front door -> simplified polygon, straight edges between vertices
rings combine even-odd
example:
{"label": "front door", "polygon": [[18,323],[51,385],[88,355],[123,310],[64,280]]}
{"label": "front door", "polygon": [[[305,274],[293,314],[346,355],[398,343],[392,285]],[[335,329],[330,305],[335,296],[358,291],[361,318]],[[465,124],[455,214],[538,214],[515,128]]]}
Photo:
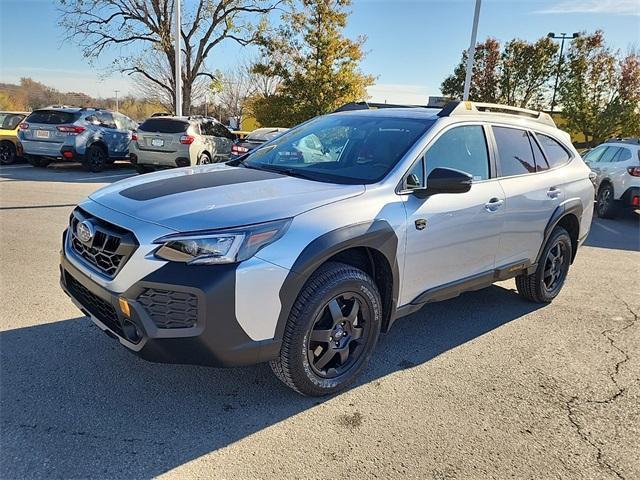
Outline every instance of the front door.
{"label": "front door", "polygon": [[427,290],[455,282],[464,282],[472,277],[492,271],[504,219],[504,194],[498,181],[491,173],[488,149],[484,129],[482,125],[464,125],[451,128],[442,133],[407,175],[405,186],[407,191],[428,183],[428,174],[435,168],[440,167],[456,169],[471,174],[475,180],[467,193],[449,194],[438,194],[423,198],[409,194],[404,198],[407,218],[406,252],[400,305],[408,304]]}

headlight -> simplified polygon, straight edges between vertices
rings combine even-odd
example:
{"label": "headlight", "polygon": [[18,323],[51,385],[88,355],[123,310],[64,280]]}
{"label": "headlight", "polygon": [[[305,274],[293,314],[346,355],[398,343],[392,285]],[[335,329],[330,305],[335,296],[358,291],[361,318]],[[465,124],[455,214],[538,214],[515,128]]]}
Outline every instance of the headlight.
{"label": "headlight", "polygon": [[190,265],[208,265],[240,262],[249,258],[266,245],[274,242],[283,236],[291,222],[291,218],[249,226],[231,229],[171,235],[160,238],[153,243],[162,244],[155,252],[156,256],[164,260],[186,263]]}

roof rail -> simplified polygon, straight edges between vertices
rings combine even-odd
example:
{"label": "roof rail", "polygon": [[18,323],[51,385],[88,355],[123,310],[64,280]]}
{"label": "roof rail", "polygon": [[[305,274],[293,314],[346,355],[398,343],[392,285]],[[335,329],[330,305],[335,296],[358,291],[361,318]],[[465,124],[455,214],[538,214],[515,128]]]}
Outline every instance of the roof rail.
{"label": "roof rail", "polygon": [[505,114],[520,116],[525,117],[538,122],[550,126],[557,127],[552,117],[548,113],[522,108],[499,104],[464,101],[454,101],[447,104],[437,115],[443,117],[483,113],[483,112]]}
{"label": "roof rail", "polygon": [[365,110],[371,110],[387,108],[426,108],[425,106],[421,105],[390,104],[386,103],[378,103],[362,101],[363,102],[351,102],[344,105],[336,109],[333,113],[348,111]]}
{"label": "roof rail", "polygon": [[93,107],[87,106],[85,107],[81,107],[80,109],[81,111],[88,110],[92,110],[97,111],[104,110],[103,108],[99,107]]}

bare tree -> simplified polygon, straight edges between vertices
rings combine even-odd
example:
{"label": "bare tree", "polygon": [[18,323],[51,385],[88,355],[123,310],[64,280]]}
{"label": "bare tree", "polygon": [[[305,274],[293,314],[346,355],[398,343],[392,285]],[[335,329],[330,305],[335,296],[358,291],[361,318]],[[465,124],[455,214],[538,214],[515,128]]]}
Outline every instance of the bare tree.
{"label": "bare tree", "polygon": [[[119,47],[136,53],[121,57],[114,64],[115,69],[136,76],[157,91],[163,91],[175,103],[175,54],[172,24],[174,0],[58,0],[61,12],[60,25],[68,31],[67,39],[78,42],[87,58],[96,58],[110,48]],[[226,39],[245,45],[255,42],[266,24],[266,16],[284,0],[200,0],[189,4],[192,8],[185,8],[181,30],[184,59],[182,82],[183,111],[189,113],[194,92],[194,85],[200,77],[214,77],[207,70],[205,62],[214,47]],[[158,55],[162,60],[149,60]],[[157,70],[158,61],[163,68]]]}

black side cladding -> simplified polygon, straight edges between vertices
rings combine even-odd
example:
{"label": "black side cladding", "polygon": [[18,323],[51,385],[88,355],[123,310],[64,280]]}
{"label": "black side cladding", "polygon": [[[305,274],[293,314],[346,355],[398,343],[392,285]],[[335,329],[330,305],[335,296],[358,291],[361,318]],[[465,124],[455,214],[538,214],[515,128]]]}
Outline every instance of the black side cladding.
{"label": "black side cladding", "polygon": [[235,168],[204,173],[188,174],[153,181],[128,188],[120,192],[123,197],[138,201],[144,201],[194,190],[251,182],[280,178],[282,175],[272,172],[246,168]]}
{"label": "black side cladding", "polygon": [[384,313],[389,322],[387,329],[393,322],[399,295],[399,270],[397,262],[397,251],[398,239],[394,230],[386,220],[376,220],[338,228],[317,238],[304,249],[292,267],[281,288],[279,295],[282,306],[276,329],[275,338],[281,341],[290,311],[299,293],[314,272],[330,258],[343,251],[356,247],[365,247],[377,250],[383,254],[391,267],[393,279],[392,293]]}

